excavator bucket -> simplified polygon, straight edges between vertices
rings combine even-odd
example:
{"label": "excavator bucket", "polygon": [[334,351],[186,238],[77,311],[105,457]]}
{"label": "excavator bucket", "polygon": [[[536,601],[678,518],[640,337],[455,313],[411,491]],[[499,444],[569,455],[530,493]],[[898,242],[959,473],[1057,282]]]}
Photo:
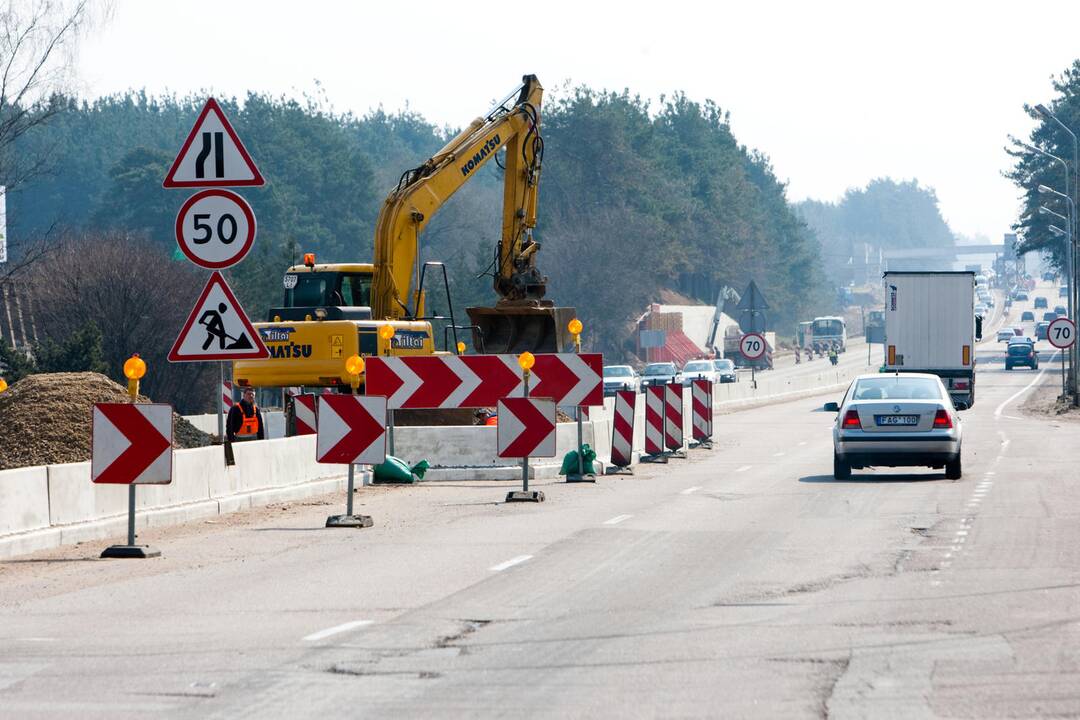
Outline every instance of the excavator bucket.
{"label": "excavator bucket", "polygon": [[473,345],[478,351],[488,354],[517,354],[527,351],[534,353],[550,353],[572,351],[573,340],[566,325],[576,316],[576,308],[539,305],[532,303],[513,304],[506,303],[491,307],[480,307],[466,308],[473,327]]}

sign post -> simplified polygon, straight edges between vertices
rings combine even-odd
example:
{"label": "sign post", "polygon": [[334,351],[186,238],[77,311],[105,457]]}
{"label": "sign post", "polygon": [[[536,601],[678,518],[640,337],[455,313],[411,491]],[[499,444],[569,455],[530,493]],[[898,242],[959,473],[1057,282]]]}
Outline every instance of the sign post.
{"label": "sign post", "polygon": [[535,356],[527,351],[518,356],[518,364],[522,371],[524,388],[522,398],[500,398],[497,407],[497,438],[498,456],[508,458],[520,457],[522,464],[522,491],[509,491],[505,502],[543,502],[545,498],[543,492],[529,490],[529,456],[550,457],[555,456],[555,402],[551,400],[537,400],[529,397],[529,382],[531,371],[535,363]]}
{"label": "sign post", "polygon": [[[355,464],[379,465],[386,460],[386,397],[334,394],[324,394],[319,397],[316,457],[317,463],[348,464],[348,476],[346,514],[327,517],[326,527],[345,527],[360,528],[371,527],[373,523],[371,516],[354,514],[353,503]],[[354,355],[346,363],[351,375],[354,368],[357,376],[363,368],[363,360]]]}
{"label": "sign post", "polygon": [[160,551],[148,546],[135,544],[136,484],[170,484],[172,479],[172,461],[173,409],[167,404],[137,404],[139,383],[146,370],[146,363],[136,353],[124,363],[124,373],[127,379],[131,403],[96,403],[92,415],[92,445],[91,478],[95,484],[128,484],[128,508],[127,545],[111,545],[101,553],[101,558],[146,558],[160,556]]}
{"label": "sign post", "polygon": [[[1076,326],[1068,317],[1058,317],[1047,326],[1047,340],[1055,347],[1064,351],[1073,346],[1076,340]],[[1063,351],[1062,358],[1062,396],[1065,397],[1067,393],[1067,386],[1065,366],[1065,355]]]}
{"label": "sign post", "polygon": [[756,379],[756,366],[755,361],[762,357],[765,353],[767,345],[763,336],[756,332],[751,332],[743,335],[740,341],[740,351],[745,358],[751,362],[752,378],[752,387],[757,390]]}
{"label": "sign post", "polygon": [[[586,406],[579,404],[576,408],[577,440],[577,452],[578,468],[577,473],[567,473],[566,483],[589,482],[596,483],[596,477],[594,473],[585,474],[584,467],[583,418]],[[568,323],[568,330],[574,339],[575,354],[581,355],[581,342],[580,335],[583,329],[583,325],[579,319],[575,318]]]}

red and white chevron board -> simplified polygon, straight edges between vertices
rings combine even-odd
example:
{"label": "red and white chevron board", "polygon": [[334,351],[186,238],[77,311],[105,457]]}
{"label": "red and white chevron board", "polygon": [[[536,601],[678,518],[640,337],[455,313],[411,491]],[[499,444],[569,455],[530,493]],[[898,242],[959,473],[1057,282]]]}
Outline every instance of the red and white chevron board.
{"label": "red and white chevron board", "polygon": [[677,450],[683,447],[683,389],[681,383],[670,383],[665,386],[665,403],[664,422],[665,432],[665,446],[671,450]]}
{"label": "red and white chevron board", "polygon": [[306,394],[293,395],[294,405],[295,435],[305,435],[316,434],[318,425],[317,426],[316,402],[318,395]]}
{"label": "red and white chevron board", "polygon": [[316,461],[322,463],[351,464],[381,464],[386,458],[386,401],[384,397],[333,394],[319,396]]}
{"label": "red and white chevron board", "polygon": [[634,427],[636,404],[639,393],[633,390],[616,391],[614,407],[612,447],[611,452],[611,463],[618,467],[629,467],[632,463]]}
{"label": "red and white chevron board", "polygon": [[[374,396],[386,396],[389,409],[410,408],[422,409],[491,407],[504,397],[524,397],[524,384],[516,355],[442,355],[399,357],[372,357],[368,359],[365,378],[365,393]],[[530,381],[530,395],[552,399],[560,406],[603,405],[602,371],[603,361],[601,354],[536,354]]]}
{"label": "red and white chevron board", "polygon": [[230,409],[234,405],[233,394],[233,386],[231,381],[222,381],[221,389],[223,405],[226,410]]}
{"label": "red and white chevron board", "polygon": [[645,440],[645,452],[649,455],[658,455],[664,453],[665,386],[660,385],[646,387]]}
{"label": "red and white chevron board", "polygon": [[552,457],[556,456],[556,407],[555,402],[546,398],[505,398],[497,402],[497,438],[498,458]]}
{"label": "red and white chevron board", "polygon": [[92,446],[91,477],[93,483],[110,484],[169,484],[172,479],[173,453],[173,407],[163,404],[95,403],[92,413]]}
{"label": "red and white chevron board", "polygon": [[692,436],[695,441],[709,440],[712,435],[712,426],[713,386],[712,382],[706,379],[694,379],[692,383]]}

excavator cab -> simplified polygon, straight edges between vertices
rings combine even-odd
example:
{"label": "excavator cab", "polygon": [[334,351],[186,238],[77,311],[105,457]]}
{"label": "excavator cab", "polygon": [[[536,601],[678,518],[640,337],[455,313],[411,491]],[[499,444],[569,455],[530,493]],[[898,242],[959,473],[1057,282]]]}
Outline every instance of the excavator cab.
{"label": "excavator cab", "polygon": [[553,353],[573,350],[573,339],[567,328],[568,323],[577,315],[573,307],[555,307],[548,301],[502,301],[491,307],[472,307],[466,309],[472,325],[473,347],[482,352],[493,354],[517,354],[527,351],[535,353]]}

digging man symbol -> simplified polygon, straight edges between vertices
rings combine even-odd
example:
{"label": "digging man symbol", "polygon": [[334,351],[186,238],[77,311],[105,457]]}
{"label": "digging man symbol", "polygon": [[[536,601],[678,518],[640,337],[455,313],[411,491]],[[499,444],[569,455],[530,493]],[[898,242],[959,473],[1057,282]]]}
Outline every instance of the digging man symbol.
{"label": "digging man symbol", "polygon": [[[219,303],[216,311],[209,309],[205,311],[197,322],[206,327],[207,336],[202,345],[204,351],[208,349],[216,339],[219,350],[232,349],[249,349],[253,346],[243,331],[238,339],[226,333],[223,315],[228,309],[225,303]],[[227,340],[232,342],[227,344]]]}

